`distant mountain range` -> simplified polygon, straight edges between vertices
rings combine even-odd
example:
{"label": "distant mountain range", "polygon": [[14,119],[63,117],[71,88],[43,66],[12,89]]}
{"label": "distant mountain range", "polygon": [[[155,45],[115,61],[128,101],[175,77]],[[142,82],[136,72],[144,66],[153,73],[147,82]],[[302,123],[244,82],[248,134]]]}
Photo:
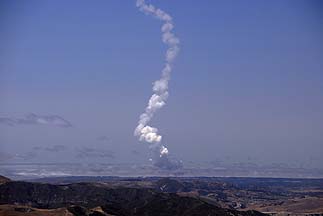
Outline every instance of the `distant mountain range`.
{"label": "distant mountain range", "polygon": [[323,178],[323,169],[318,169],[300,168],[284,166],[264,166],[252,164],[238,164],[228,165],[198,164],[184,164],[185,166],[181,168],[172,170],[164,169],[159,169],[150,164],[129,164],[87,163],[0,163],[1,174],[16,180],[35,179],[33,178],[48,177],[81,176],[81,175],[92,176],[122,176],[126,177],[145,176],[158,176],[169,177],[173,176],[184,177],[194,177],[204,176],[211,177],[216,176],[229,177],[263,177],[286,178]]}

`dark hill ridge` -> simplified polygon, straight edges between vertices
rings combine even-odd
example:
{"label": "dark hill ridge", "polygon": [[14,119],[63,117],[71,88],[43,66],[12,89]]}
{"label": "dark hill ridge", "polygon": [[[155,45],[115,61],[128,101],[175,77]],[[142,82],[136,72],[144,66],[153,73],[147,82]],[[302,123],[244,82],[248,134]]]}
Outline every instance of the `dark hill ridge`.
{"label": "dark hill ridge", "polygon": [[[174,193],[162,193],[150,188],[113,187],[106,183],[80,183],[61,185],[24,182],[16,182],[12,181],[0,185],[0,204],[12,204],[27,205],[34,208],[51,209],[66,207],[71,212],[85,212],[84,214],[77,213],[73,215],[88,215],[89,209],[100,206],[105,214],[124,216],[148,216],[152,215],[159,216],[170,215],[175,216],[180,215],[191,216],[195,215],[226,216],[260,216],[264,214],[254,211],[250,211],[240,212],[235,210],[222,208],[218,206],[208,203],[198,198],[180,196]],[[177,187],[182,188],[181,185],[171,181],[170,190],[176,190]],[[160,182],[162,187],[164,183],[169,184],[169,182]]]}
{"label": "dark hill ridge", "polygon": [[11,181],[10,179],[0,175],[0,184],[1,184]]}

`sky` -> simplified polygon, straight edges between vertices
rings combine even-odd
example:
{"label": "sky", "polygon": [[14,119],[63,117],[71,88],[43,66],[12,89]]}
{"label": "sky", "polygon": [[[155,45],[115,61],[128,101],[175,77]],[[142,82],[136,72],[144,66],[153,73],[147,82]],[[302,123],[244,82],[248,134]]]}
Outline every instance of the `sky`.
{"label": "sky", "polygon": [[[157,113],[152,122],[163,136],[163,142],[173,156],[187,162],[221,161],[225,163],[250,162],[261,164],[283,163],[289,165],[313,168],[323,168],[323,44],[323,2],[313,0],[255,1],[215,1],[211,0],[195,1],[152,0],[148,2],[172,15],[175,25],[174,32],[179,39],[181,49],[174,66],[169,88],[169,98],[165,107]],[[133,132],[152,92],[152,82],[159,78],[164,62],[164,55],[167,47],[162,43],[160,30],[162,22],[138,11],[134,1],[102,0],[93,1],[33,0],[28,1],[2,0],[0,7],[0,162],[64,162],[147,163],[149,156],[148,144],[138,141]]]}

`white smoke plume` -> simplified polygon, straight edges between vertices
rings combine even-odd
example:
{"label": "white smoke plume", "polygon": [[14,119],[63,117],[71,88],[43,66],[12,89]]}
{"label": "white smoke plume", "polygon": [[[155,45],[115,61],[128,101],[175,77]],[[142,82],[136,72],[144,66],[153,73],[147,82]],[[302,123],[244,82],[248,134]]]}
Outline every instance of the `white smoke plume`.
{"label": "white smoke plume", "polygon": [[154,127],[149,126],[148,124],[154,115],[156,111],[163,107],[166,103],[168,96],[168,84],[170,79],[170,75],[172,70],[172,64],[178,54],[179,50],[179,39],[172,32],[174,25],[172,17],[168,14],[160,9],[154,7],[153,5],[145,3],[145,0],[137,0],[136,5],[139,9],[139,10],[160,20],[164,22],[161,28],[162,36],[162,40],[168,47],[165,56],[165,64],[162,70],[161,78],[153,83],[153,94],[150,99],[144,113],[140,115],[138,125],[134,131],[134,135],[139,137],[139,140],[151,143],[153,148],[158,148],[159,154],[160,157],[167,156],[169,152],[165,146],[161,144],[162,136],[158,134],[158,129]]}

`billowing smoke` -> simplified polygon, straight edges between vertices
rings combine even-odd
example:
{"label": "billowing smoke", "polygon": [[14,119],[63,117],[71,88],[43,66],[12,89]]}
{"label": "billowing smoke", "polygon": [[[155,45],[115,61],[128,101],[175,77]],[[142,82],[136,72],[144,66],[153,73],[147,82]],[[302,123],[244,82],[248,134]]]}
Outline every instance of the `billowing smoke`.
{"label": "billowing smoke", "polygon": [[153,94],[150,99],[144,113],[140,115],[138,125],[135,130],[134,135],[139,137],[139,140],[147,142],[151,144],[151,148],[155,151],[158,151],[159,157],[157,159],[156,166],[158,163],[158,161],[170,161],[167,156],[169,152],[167,148],[161,144],[162,136],[158,134],[158,129],[154,127],[148,125],[157,110],[161,109],[166,103],[168,96],[168,84],[170,79],[170,75],[172,70],[172,64],[178,54],[179,50],[179,40],[172,32],[174,25],[173,21],[171,16],[165,12],[157,8],[150,4],[146,4],[144,0],[137,0],[136,5],[139,9],[139,10],[160,20],[164,22],[161,28],[162,36],[162,40],[168,47],[165,56],[165,64],[162,70],[161,78],[153,83]]}

